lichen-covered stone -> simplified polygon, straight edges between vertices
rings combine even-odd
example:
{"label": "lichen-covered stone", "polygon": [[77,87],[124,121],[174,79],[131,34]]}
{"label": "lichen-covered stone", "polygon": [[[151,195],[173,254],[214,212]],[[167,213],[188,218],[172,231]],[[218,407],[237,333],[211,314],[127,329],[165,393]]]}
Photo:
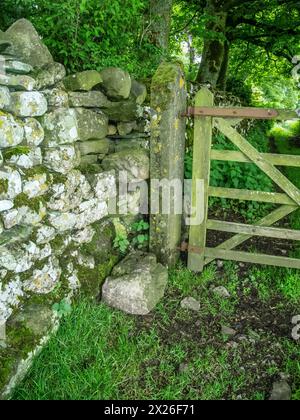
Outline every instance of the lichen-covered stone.
{"label": "lichen-covered stone", "polygon": [[80,152],[78,148],[74,146],[70,145],[61,146],[56,148],[50,148],[44,149],[44,159],[43,164],[49,169],[59,173],[65,174],[69,172],[80,164]]}
{"label": "lichen-covered stone", "polygon": [[33,198],[41,196],[48,192],[49,188],[49,186],[47,180],[47,174],[45,173],[40,173],[28,178],[29,179],[23,181],[23,193],[26,194],[29,198]]}
{"label": "lichen-covered stone", "polygon": [[110,67],[103,70],[100,73],[103,80],[101,87],[105,92],[109,98],[120,100],[121,99],[128,99],[130,94],[132,83],[129,73],[121,69],[117,68]]}
{"label": "lichen-covered stone", "polygon": [[31,65],[18,61],[14,60],[6,60],[4,66],[5,70],[7,73],[20,74],[27,74],[31,72],[32,72],[33,68]]}
{"label": "lichen-covered stone", "polygon": [[42,156],[41,149],[36,147],[32,148],[26,147],[16,147],[18,148],[7,149],[4,153],[4,157],[6,164],[12,165],[27,169],[31,168],[38,165],[42,165]]}
{"label": "lichen-covered stone", "polygon": [[14,207],[13,201],[9,200],[0,200],[0,212],[7,211],[5,210],[9,210]]}
{"label": "lichen-covered stone", "polygon": [[33,229],[31,226],[16,226],[11,229],[7,230],[6,230],[1,234],[0,239],[0,245],[5,245],[14,243],[18,243],[22,241],[27,241],[30,237],[32,233]]}
{"label": "lichen-covered stone", "polygon": [[54,61],[49,51],[46,46],[42,43],[41,39],[32,24],[28,20],[24,19],[20,19],[11,26],[6,32],[7,37],[11,40],[12,46],[7,51],[12,54],[16,56],[21,60],[35,67],[41,67],[46,64]]}
{"label": "lichen-covered stone", "polygon": [[4,148],[16,146],[22,142],[24,137],[24,129],[21,123],[15,119],[12,115],[0,112],[0,148]]}
{"label": "lichen-covered stone", "polygon": [[140,252],[134,252],[127,257],[122,261],[113,269],[112,274],[106,281],[102,289],[102,298],[104,302],[113,307],[130,314],[139,315],[146,315],[154,309],[163,296],[168,280],[168,270],[160,264],[157,264],[156,257],[151,254],[144,254]]}
{"label": "lichen-covered stone", "polygon": [[0,199],[13,199],[19,194],[22,192],[22,180],[19,172],[16,170],[8,166],[7,166],[0,168]]}
{"label": "lichen-covered stone", "polygon": [[24,75],[6,75],[0,74],[0,85],[1,85],[13,88],[17,90],[33,91],[35,89],[36,83],[34,79],[32,77]]}
{"label": "lichen-covered stone", "polygon": [[108,172],[103,172],[98,174],[94,174],[90,182],[96,197],[101,200],[105,201],[116,197],[117,193],[117,181],[115,175],[116,174],[112,171]]}
{"label": "lichen-covered stone", "polygon": [[108,139],[101,139],[99,140],[91,140],[83,142],[78,142],[78,146],[80,150],[82,156],[93,154],[96,155],[100,154],[104,155],[108,153],[109,151],[110,144]]}
{"label": "lichen-covered stone", "polygon": [[0,109],[4,110],[5,109],[10,105],[10,93],[9,89],[5,86],[0,86]]}
{"label": "lichen-covered stone", "polygon": [[80,73],[77,73],[73,75],[67,76],[63,81],[65,88],[69,91],[90,91],[96,86],[102,83],[102,78],[99,72],[98,72],[94,70],[87,70],[89,71],[84,71]]}
{"label": "lichen-covered stone", "polygon": [[137,104],[141,105],[145,102],[147,95],[147,90],[146,86],[141,83],[140,83],[133,79],[132,82],[131,92],[131,96],[134,97]]}
{"label": "lichen-covered stone", "polygon": [[97,199],[93,199],[86,202],[83,202],[80,206],[81,213],[76,214],[76,218],[75,229],[82,229],[89,225],[94,223],[102,219],[108,215],[108,207],[107,203]]}
{"label": "lichen-covered stone", "polygon": [[56,234],[56,230],[53,227],[45,225],[43,225],[39,227],[36,232],[36,242],[39,246],[39,244],[44,244],[48,243],[55,238]]}
{"label": "lichen-covered stone", "polygon": [[132,100],[128,100],[113,102],[111,102],[106,106],[102,108],[105,113],[109,118],[110,121],[117,122],[130,122],[142,117],[143,115],[143,108],[139,105],[138,105],[134,99],[130,99]]}
{"label": "lichen-covered stone", "polygon": [[76,112],[78,127],[79,139],[82,141],[93,139],[102,139],[106,137],[108,133],[108,119],[106,115],[100,112],[97,112],[90,110],[82,108],[77,108]]}
{"label": "lichen-covered stone", "polygon": [[56,147],[57,145],[70,144],[76,142],[79,138],[78,126],[77,122],[76,113],[74,109],[59,108],[43,116],[40,121],[44,130],[45,136],[45,143],[50,147]]}
{"label": "lichen-covered stone", "polygon": [[29,146],[33,146],[37,147],[38,146],[43,142],[44,138],[44,130],[39,121],[34,118],[26,118],[24,121],[24,129],[26,144]]}
{"label": "lichen-covered stone", "polygon": [[44,218],[46,215],[46,208],[43,203],[39,200],[37,208],[33,208],[29,205],[25,204],[21,204],[17,207],[3,213],[2,216],[3,222],[6,229],[9,229],[19,224],[34,226],[38,225]]}
{"label": "lichen-covered stone", "polygon": [[9,326],[12,326],[17,329],[19,325],[21,325],[31,331],[35,336],[40,337],[49,332],[52,325],[53,312],[50,307],[42,304],[29,303],[24,305],[20,312],[9,319]]}
{"label": "lichen-covered stone", "polygon": [[66,75],[66,71],[64,66],[62,64],[55,62],[51,63],[49,63],[45,65],[41,68],[39,70],[36,74],[35,76],[36,84],[37,89],[40,90],[51,87],[63,80]]}
{"label": "lichen-covered stone", "polygon": [[9,107],[6,109],[11,112],[15,115],[21,117],[35,117],[44,115],[47,111],[48,105],[45,97],[39,92],[12,92],[11,95],[11,101]]}
{"label": "lichen-covered stone", "polygon": [[13,312],[14,308],[18,306],[21,298],[23,297],[24,293],[22,289],[22,284],[18,276],[14,276],[16,277],[10,281],[9,284],[4,285],[0,283],[0,322],[4,322],[10,317]]}
{"label": "lichen-covered stone", "polygon": [[147,180],[149,177],[149,156],[146,150],[140,149],[135,149],[133,150],[125,150],[109,155],[105,157],[101,164],[105,171],[115,170],[118,176],[120,171],[126,171],[128,175],[128,181],[139,180]]}
{"label": "lichen-covered stone", "polygon": [[52,226],[59,232],[63,232],[74,229],[76,224],[76,218],[77,216],[73,213],[67,213],[49,212],[49,221]]}
{"label": "lichen-covered stone", "polygon": [[108,106],[110,102],[107,98],[102,92],[98,91],[91,91],[87,92],[70,92],[69,95],[69,100],[70,106],[75,107],[97,108],[101,108],[106,107]]}
{"label": "lichen-covered stone", "polygon": [[39,294],[47,294],[54,290],[60,279],[61,273],[61,269],[59,265],[59,261],[56,257],[52,257],[48,259],[48,260],[42,268],[34,270],[32,276],[28,280],[24,282],[24,290]]}
{"label": "lichen-covered stone", "polygon": [[51,188],[51,196],[47,204],[48,208],[53,211],[69,212],[79,206],[84,200],[88,200],[92,198],[92,191],[90,185],[85,177],[81,172],[77,170],[73,170],[67,174],[64,182],[54,183]]}
{"label": "lichen-covered stone", "polygon": [[117,126],[119,135],[121,136],[125,136],[129,134],[134,130],[137,129],[137,122],[135,121],[131,122],[120,122]]}
{"label": "lichen-covered stone", "polygon": [[69,105],[69,98],[67,92],[61,89],[57,88],[55,88],[51,89],[43,90],[42,92],[46,98],[48,105],[49,108],[67,108]]}
{"label": "lichen-covered stone", "polygon": [[27,242],[29,243],[13,244],[3,247],[2,245],[0,248],[0,268],[8,269],[7,270],[18,274],[23,273],[30,269],[34,264],[37,261],[43,258],[47,258],[51,252],[51,248],[47,245],[41,248],[32,242]]}

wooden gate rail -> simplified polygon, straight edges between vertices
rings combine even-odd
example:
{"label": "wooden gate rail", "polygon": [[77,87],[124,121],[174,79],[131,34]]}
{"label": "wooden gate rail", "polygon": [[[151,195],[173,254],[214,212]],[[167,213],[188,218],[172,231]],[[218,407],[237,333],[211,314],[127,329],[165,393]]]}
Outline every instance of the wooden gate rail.
{"label": "wooden gate rail", "polygon": [[[300,241],[300,231],[288,229],[274,228],[273,225],[300,207],[300,190],[275,166],[289,166],[300,167],[300,156],[270,154],[258,152],[237,130],[232,127],[232,117],[246,118],[284,120],[299,118],[297,112],[293,111],[252,108],[221,108],[213,107],[213,94],[206,87],[196,94],[195,107],[188,110],[187,116],[201,117],[195,119],[194,137],[192,207],[196,208],[197,201],[196,192],[196,183],[199,179],[204,180],[204,221],[199,225],[190,227],[188,267],[194,271],[202,271],[205,265],[217,258],[220,259],[295,268],[300,268],[300,259],[244,252],[232,250],[254,236],[293,240]],[[214,187],[209,186],[211,160],[240,162],[241,163],[253,163],[267,175],[282,189],[283,193],[266,192]],[[208,220],[208,200],[209,196],[231,199],[244,200],[279,204],[282,205],[254,225],[226,222],[215,220]],[[212,150],[212,136],[214,127],[224,134],[240,151],[220,150]],[[215,248],[206,248],[206,241],[207,230],[235,233],[236,235]]]}

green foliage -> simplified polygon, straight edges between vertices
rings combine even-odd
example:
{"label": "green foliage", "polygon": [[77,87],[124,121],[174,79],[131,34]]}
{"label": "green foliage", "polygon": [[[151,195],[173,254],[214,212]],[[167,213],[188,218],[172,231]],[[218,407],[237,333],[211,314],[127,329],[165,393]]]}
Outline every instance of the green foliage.
{"label": "green foliage", "polygon": [[72,308],[69,302],[68,303],[66,299],[63,299],[60,303],[56,303],[52,306],[52,310],[56,313],[59,318],[62,318],[72,313]]}
{"label": "green foliage", "polygon": [[0,27],[6,28],[18,18],[24,17],[32,21],[41,36],[53,55],[56,61],[64,63],[69,72],[73,72],[90,69],[100,70],[105,67],[112,66],[118,66],[124,68],[137,77],[146,77],[154,71],[158,61],[159,52],[144,35],[144,15],[147,4],[146,0],[70,0],[66,1],[56,0],[2,0],[1,7]]}
{"label": "green foliage", "polygon": [[123,233],[118,233],[115,239],[114,240],[114,248],[119,250],[122,255],[125,255],[130,245],[127,234]]}
{"label": "green foliage", "polygon": [[139,248],[137,249],[142,249],[149,241],[149,236],[148,232],[150,227],[148,223],[143,220],[133,224],[131,230],[134,235],[135,235],[132,241],[133,246]]}

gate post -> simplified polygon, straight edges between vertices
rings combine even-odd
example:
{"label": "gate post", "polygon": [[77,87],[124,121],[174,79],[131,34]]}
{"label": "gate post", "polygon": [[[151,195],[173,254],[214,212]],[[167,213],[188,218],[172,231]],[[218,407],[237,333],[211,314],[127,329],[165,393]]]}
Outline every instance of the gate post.
{"label": "gate post", "polygon": [[[183,70],[178,63],[161,63],[152,81],[151,92],[151,108],[157,113],[152,120],[150,155],[150,186],[151,190],[150,205],[151,209],[150,224],[150,251],[155,254],[160,262],[168,266],[174,265],[178,259],[181,240],[182,214],[177,214],[175,202],[182,204],[182,195],[184,175],[185,131],[185,119],[181,115],[186,112],[187,95]],[[157,188],[158,182],[162,185],[164,181],[169,181],[168,185],[178,186],[178,188],[171,188],[167,193],[166,188],[160,188],[158,193]],[[171,210],[168,214],[163,214],[162,203]]]}
{"label": "gate post", "polygon": [[[197,192],[197,181],[202,180],[204,181],[204,201],[203,205],[204,209],[204,219],[201,224],[192,226],[190,227],[189,244],[190,249],[188,257],[188,268],[193,271],[198,272],[202,272],[204,267],[208,212],[208,192],[210,177],[211,157],[212,135],[212,117],[195,117],[194,126],[193,164],[192,200],[192,209],[196,208],[197,200],[196,194]],[[212,107],[214,102],[214,97],[208,88],[202,88],[197,94],[195,100],[195,107]]]}

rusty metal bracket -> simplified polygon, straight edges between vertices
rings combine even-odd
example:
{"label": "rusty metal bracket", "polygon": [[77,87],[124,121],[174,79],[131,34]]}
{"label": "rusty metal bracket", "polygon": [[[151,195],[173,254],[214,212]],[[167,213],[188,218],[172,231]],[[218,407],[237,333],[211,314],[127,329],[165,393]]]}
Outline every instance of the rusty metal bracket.
{"label": "rusty metal bracket", "polygon": [[256,119],[273,119],[278,117],[279,113],[276,109],[253,108],[244,108],[240,107],[232,108],[205,107],[190,107],[186,110],[188,111],[181,116],[186,117],[208,117],[231,118]]}

